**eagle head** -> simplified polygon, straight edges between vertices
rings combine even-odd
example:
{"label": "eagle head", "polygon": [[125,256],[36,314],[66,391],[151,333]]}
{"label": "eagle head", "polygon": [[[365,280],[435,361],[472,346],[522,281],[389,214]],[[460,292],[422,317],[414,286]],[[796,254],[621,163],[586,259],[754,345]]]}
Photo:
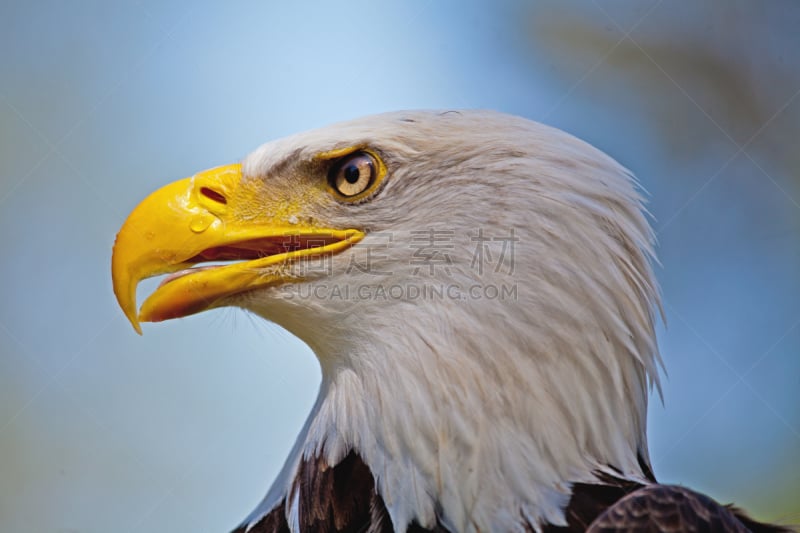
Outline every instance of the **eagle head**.
{"label": "eagle head", "polygon": [[[283,505],[290,524],[297,526],[303,504],[297,478],[305,461],[318,460],[333,467],[353,452],[364,462],[395,528],[442,525],[454,531],[509,530],[524,524],[565,524],[564,510],[574,483],[593,482],[609,472],[621,478],[644,481],[650,469],[645,435],[648,388],[658,384],[658,357],[654,328],[659,293],[651,269],[654,238],[633,176],[611,158],[568,134],[522,118],[486,111],[431,112],[422,110],[375,115],[264,144],[239,163],[205,171],[157,190],[134,210],[116,237],[112,265],[115,294],[134,327],[225,306],[242,307],[289,330],[312,347],[323,369],[319,397],[279,477],[248,523]],[[135,296],[140,279],[168,275],[138,309]]]}

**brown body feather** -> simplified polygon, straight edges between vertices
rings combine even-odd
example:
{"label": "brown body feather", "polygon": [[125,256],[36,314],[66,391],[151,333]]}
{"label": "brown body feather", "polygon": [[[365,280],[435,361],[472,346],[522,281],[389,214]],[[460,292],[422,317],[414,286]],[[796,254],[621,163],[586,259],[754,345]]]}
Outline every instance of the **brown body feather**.
{"label": "brown body feather", "polygon": [[[770,533],[791,532],[789,528],[756,522],[736,508],[722,505],[704,495],[679,486],[652,484],[644,485],[602,474],[600,484],[576,483],[565,513],[567,526],[544,525],[544,533],[608,533],[617,532],[640,533],[672,532],[679,533]],[[392,533],[394,529],[383,501],[375,489],[374,478],[368,467],[356,453],[352,452],[332,468],[320,457],[301,462],[292,490],[300,497],[298,517],[301,531],[328,533]],[[232,533],[286,533],[290,531],[286,516],[286,503],[284,499],[248,531],[243,525]],[[413,523],[406,530],[411,533],[448,533],[447,528],[438,523],[430,530]]]}

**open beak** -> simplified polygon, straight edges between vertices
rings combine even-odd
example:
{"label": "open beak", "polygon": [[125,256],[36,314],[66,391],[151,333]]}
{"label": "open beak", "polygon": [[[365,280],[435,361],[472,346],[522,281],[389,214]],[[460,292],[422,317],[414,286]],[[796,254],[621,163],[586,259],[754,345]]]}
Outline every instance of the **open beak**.
{"label": "open beak", "polygon": [[[361,240],[365,234],[355,229],[339,230],[306,226],[296,221],[285,205],[267,208],[276,201],[270,198],[255,211],[253,194],[239,194],[242,181],[241,166],[237,164],[215,168],[165,186],[144,199],[128,217],[117,235],[112,256],[112,274],[114,291],[119,304],[136,331],[141,334],[140,322],[155,322],[189,315],[222,305],[226,297],[257,288],[289,281],[300,281],[284,266],[297,260],[341,252]],[[137,314],[136,287],[141,280],[162,274],[170,274],[146,300]],[[233,264],[196,266],[207,261],[241,261]],[[261,210],[277,214],[252,215]]]}

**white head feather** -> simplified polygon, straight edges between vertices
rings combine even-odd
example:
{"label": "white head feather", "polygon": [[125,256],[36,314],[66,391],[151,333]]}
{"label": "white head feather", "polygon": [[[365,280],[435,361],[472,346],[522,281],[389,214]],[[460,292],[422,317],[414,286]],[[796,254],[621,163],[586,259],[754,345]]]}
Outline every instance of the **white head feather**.
{"label": "white head feather", "polygon": [[[318,153],[348,146],[368,146],[383,156],[390,171],[379,193],[359,205],[338,205],[310,214],[325,227],[368,228],[368,236],[349,252],[333,257],[329,272],[304,281],[241,295],[235,303],[281,325],[309,344],[319,358],[324,373],[319,397],[284,468],[264,501],[247,520],[253,522],[285,498],[292,507],[291,483],[300,458],[323,453],[332,465],[354,448],[376,476],[376,485],[398,531],[414,520],[429,527],[438,519],[453,531],[512,530],[525,522],[562,524],[572,482],[592,481],[611,466],[619,476],[644,481],[638,458],[647,459],[646,418],[649,385],[658,384],[658,356],[654,328],[658,291],[650,266],[654,236],[643,214],[642,199],[629,172],[603,153],[565,133],[524,119],[491,112],[404,112],[374,116],[299,135],[262,146],[243,161],[246,180],[284,179],[292,162],[308,160]],[[432,269],[416,260],[414,244],[429,230],[446,231],[446,246],[438,251],[450,259]],[[513,231],[514,243],[506,240],[505,265],[476,265],[477,236],[506,239]],[[353,254],[372,248],[368,273],[351,267]],[[444,293],[412,298],[408,292],[427,287]],[[496,263],[502,251],[496,241],[490,250]],[[484,290],[488,286],[499,290],[496,299]]]}

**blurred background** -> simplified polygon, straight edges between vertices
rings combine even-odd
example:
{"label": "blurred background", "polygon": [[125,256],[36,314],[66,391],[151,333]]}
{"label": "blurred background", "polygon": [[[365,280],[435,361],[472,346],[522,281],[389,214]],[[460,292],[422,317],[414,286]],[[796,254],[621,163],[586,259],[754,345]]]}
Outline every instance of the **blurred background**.
{"label": "blurred background", "polygon": [[492,108],[552,124],[594,144],[633,170],[648,191],[658,239],[667,326],[659,334],[667,371],[663,403],[653,397],[649,425],[652,462],[659,480],[696,487],[723,502],[735,501],[762,519],[800,523],[800,42],[800,4],[794,1],[559,1],[259,2],[70,1],[5,2],[0,9],[0,363],[0,532],[221,532],[234,527],[260,500],[279,469],[313,401],[320,378],[317,362],[307,347],[287,333],[237,310],[219,310],[164,324],[145,325],[143,338],[136,335],[117,307],[110,285],[110,255],[115,233],[133,207],[153,189],[206,168],[235,161],[265,141],[343,119],[403,108]]}

